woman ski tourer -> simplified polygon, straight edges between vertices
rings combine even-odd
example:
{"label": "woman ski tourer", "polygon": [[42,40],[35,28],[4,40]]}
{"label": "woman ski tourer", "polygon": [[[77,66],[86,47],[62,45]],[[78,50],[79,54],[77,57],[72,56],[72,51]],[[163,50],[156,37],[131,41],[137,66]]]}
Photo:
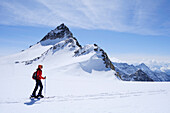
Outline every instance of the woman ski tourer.
{"label": "woman ski tourer", "polygon": [[[42,79],[46,79],[46,75],[45,77],[42,77],[42,70],[43,66],[42,65],[38,65],[37,71],[35,72],[34,73],[32,78],[36,81],[36,83],[35,87],[31,96],[31,98],[40,98],[38,97],[43,98],[44,96],[42,94],[43,86],[41,80]],[[37,92],[38,87],[40,87],[38,94],[37,96],[36,94],[36,90]]]}

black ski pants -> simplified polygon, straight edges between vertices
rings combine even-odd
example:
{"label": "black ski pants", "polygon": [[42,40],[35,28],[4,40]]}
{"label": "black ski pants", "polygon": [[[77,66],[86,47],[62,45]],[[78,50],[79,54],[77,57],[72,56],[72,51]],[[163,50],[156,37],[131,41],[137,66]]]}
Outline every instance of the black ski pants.
{"label": "black ski pants", "polygon": [[32,94],[32,95],[36,95],[36,90],[37,92],[38,87],[40,87],[38,95],[41,95],[42,93],[43,86],[41,80],[36,80],[36,85]]}

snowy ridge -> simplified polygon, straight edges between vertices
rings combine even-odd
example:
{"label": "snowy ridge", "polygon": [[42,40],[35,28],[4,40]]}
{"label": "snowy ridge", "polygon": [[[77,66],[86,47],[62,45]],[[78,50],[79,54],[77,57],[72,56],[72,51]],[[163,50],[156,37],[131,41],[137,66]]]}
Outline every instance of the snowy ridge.
{"label": "snowy ridge", "polygon": [[75,52],[75,56],[79,56],[89,54],[91,52],[95,52],[93,51],[100,48],[96,45],[94,45],[90,44],[92,45],[89,44],[87,45],[83,46],[85,47],[80,48],[76,51]]}
{"label": "snowy ridge", "polygon": [[72,51],[76,49],[77,48],[79,47],[76,45],[76,40],[74,38],[70,38],[59,42],[54,45],[49,49],[43,53],[41,54],[42,55],[31,60],[23,61],[16,61],[16,63],[21,63],[19,62],[24,63],[26,64],[24,65],[28,65],[31,64],[35,61],[45,59],[45,57],[51,53],[52,54],[53,54],[58,51],[62,49],[69,49],[67,50]]}
{"label": "snowy ridge", "polygon": [[[92,45],[87,45],[82,48],[83,47],[79,48],[76,52],[75,50],[75,55],[73,55],[77,57],[80,56],[85,55],[91,53],[93,53],[96,54],[91,57],[92,60],[94,56],[94,58],[96,57],[100,59],[97,63],[97,61],[96,60],[94,64],[96,65],[93,67],[99,67],[95,64],[98,64],[100,66],[101,64],[99,62],[102,62],[102,65],[105,64],[105,66],[106,70],[110,69],[116,71],[114,66],[108,56],[107,53],[96,44]],[[121,79],[117,72],[113,75],[117,76],[118,79]]]}
{"label": "snowy ridge", "polygon": [[122,73],[129,75],[135,73],[138,69],[133,65],[129,65],[126,63],[117,63],[115,62],[112,64],[116,66],[114,67],[118,67],[116,68],[122,71]]}
{"label": "snowy ridge", "polygon": [[102,58],[101,53],[96,53],[98,54],[95,54],[88,60],[81,63],[80,64],[82,69],[90,73],[93,71],[91,70],[100,71],[106,71],[110,70],[110,68],[106,68],[106,65],[105,67],[104,62]]}

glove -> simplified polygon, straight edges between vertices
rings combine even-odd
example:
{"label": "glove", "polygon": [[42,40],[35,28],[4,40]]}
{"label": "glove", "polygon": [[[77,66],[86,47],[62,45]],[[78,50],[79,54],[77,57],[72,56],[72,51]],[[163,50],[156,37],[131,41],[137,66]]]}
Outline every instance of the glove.
{"label": "glove", "polygon": [[46,76],[43,78],[46,79]]}

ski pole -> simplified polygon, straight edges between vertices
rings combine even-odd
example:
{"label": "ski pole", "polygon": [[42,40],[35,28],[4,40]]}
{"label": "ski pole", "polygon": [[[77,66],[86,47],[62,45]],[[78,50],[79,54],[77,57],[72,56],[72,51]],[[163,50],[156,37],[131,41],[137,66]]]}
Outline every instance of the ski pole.
{"label": "ski pole", "polygon": [[45,78],[44,84],[45,88],[44,86],[44,96],[46,96],[46,80]]}

